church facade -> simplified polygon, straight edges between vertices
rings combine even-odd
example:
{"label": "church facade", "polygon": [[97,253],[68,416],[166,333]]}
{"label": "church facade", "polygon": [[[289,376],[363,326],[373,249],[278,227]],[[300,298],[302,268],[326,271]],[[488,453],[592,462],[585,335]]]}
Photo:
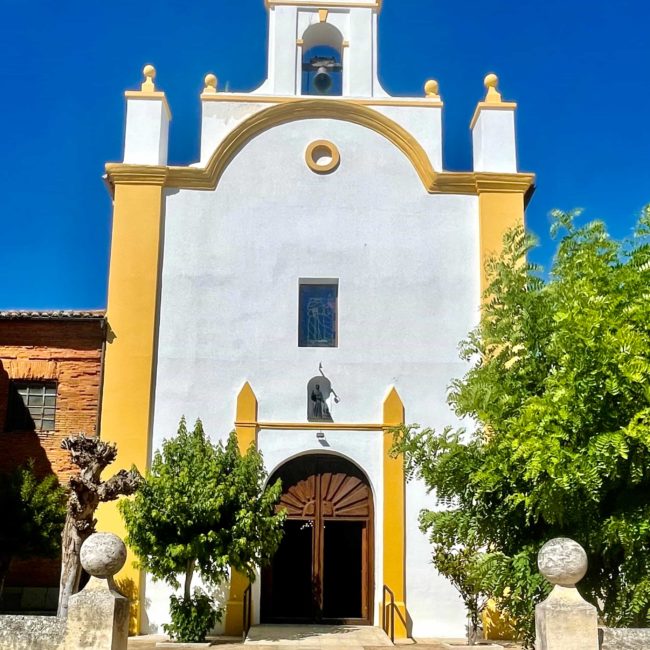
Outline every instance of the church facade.
{"label": "church facade", "polygon": [[[270,476],[282,478],[288,519],[282,548],[252,587],[254,622],[343,622],[381,626],[392,594],[396,636],[462,636],[466,620],[459,594],[432,568],[430,544],[418,528],[418,512],[434,500],[418,482],[406,483],[402,459],[391,456],[392,427],[406,422],[441,428],[456,421],[445,402],[448,383],[467,369],[458,357],[458,342],[478,323],[486,258],[498,251],[504,230],[522,222],[535,177],[518,171],[514,122],[516,105],[502,100],[494,75],[486,77],[486,98],[478,104],[472,124],[474,167],[470,172],[447,172],[443,164],[442,102],[436,81],[427,81],[422,97],[392,98],[380,86],[377,71],[377,24],[382,0],[269,0],[268,79],[252,93],[220,92],[215,75],[207,75],[202,93],[201,159],[187,168],[168,165],[167,147],[170,113],[164,93],[156,87],[155,70],[147,65],[141,90],[128,91],[124,161],[107,165],[107,181],[115,198],[102,407],[102,434],[118,443],[120,466],[146,468],[163,439],[174,435],[180,418],[201,419],[212,438],[223,438],[235,427],[243,450],[253,443],[262,451]],[[129,567],[124,574],[139,602],[139,631],[157,630],[167,619],[168,591]],[[227,591],[225,632],[241,633],[246,582],[235,574]],[[120,518],[112,503],[100,506],[99,528],[124,534]]]}

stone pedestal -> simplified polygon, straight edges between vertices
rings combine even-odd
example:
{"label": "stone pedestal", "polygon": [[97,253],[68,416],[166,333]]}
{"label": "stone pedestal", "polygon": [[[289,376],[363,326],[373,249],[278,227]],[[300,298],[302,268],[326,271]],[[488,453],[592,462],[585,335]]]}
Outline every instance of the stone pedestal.
{"label": "stone pedestal", "polygon": [[587,557],[583,548],[571,539],[559,538],[550,541],[541,550],[538,557],[538,564],[540,571],[548,581],[556,586],[544,602],[536,606],[535,614],[536,634],[535,650],[599,650],[598,625],[596,608],[584,600],[575,587],[587,572]]}
{"label": "stone pedestal", "polygon": [[126,559],[126,549],[124,543],[117,536],[107,533],[97,533],[90,536],[82,545],[80,557],[82,566],[92,577],[83,591],[70,597],[67,619],[41,616],[0,616],[0,650],[127,650],[129,614],[129,600],[116,589],[112,576],[122,568]]}
{"label": "stone pedestal", "polygon": [[67,628],[67,650],[126,650],[128,638],[129,612],[129,600],[116,590],[112,579],[103,579],[92,577],[84,590],[70,598]]}
{"label": "stone pedestal", "polygon": [[598,650],[598,625],[596,608],[585,601],[576,589],[556,585],[547,600],[536,607],[535,615],[536,631],[536,650]]}
{"label": "stone pedestal", "polygon": [[83,568],[92,576],[84,589],[70,598],[68,613],[65,650],[127,650],[129,614],[129,600],[117,590],[113,577],[123,566],[126,560],[126,548],[121,539],[111,533],[97,533],[90,536],[84,543],[81,549],[80,558]]}

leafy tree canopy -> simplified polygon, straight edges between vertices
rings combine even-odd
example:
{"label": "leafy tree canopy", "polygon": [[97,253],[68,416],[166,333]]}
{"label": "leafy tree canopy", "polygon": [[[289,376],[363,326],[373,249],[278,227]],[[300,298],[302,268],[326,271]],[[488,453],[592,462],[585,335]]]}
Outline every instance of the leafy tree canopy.
{"label": "leafy tree canopy", "polygon": [[650,626],[650,205],[643,213],[632,237],[621,242],[612,240],[601,221],[576,226],[576,213],[554,212],[553,236],[562,235],[548,280],[542,277],[539,268],[525,261],[535,240],[520,229],[506,235],[503,255],[488,264],[491,281],[481,322],[461,345],[462,357],[472,365],[466,375],[452,384],[448,400],[458,416],[473,419],[478,429],[471,435],[448,427],[442,433],[413,426],[402,429],[396,447],[405,453],[409,474],[419,476],[447,509],[421,513],[421,528],[429,533],[438,569],[453,579],[467,600],[476,604],[482,595],[497,597],[505,609],[515,615],[522,635],[531,640],[534,606],[550,589],[537,572],[536,555],[543,543],[556,536],[569,536],[587,548],[590,564],[589,573],[579,587],[587,599],[597,606],[607,625],[637,627]]}
{"label": "leafy tree canopy", "polygon": [[163,442],[161,451],[155,453],[151,469],[133,500],[124,500],[119,504],[128,529],[127,542],[137,554],[142,568],[175,588],[180,588],[178,574],[185,574],[185,598],[190,599],[190,585],[193,573],[197,571],[205,583],[213,586],[228,578],[230,566],[254,580],[256,568],[271,559],[281,539],[284,515],[274,513],[281,494],[280,482],[265,489],[266,474],[261,455],[253,446],[243,456],[239,451],[236,434],[231,433],[225,445],[221,443],[213,444],[206,435],[199,420],[190,432],[182,419],[176,437]]}
{"label": "leafy tree canopy", "polygon": [[65,518],[65,508],[66,492],[59,484],[55,475],[51,474],[40,480],[35,474],[32,462],[7,474],[0,475],[0,511],[3,515],[4,523],[0,530],[0,595],[12,559],[16,557],[23,558],[34,556],[55,557],[61,547],[61,534]]}

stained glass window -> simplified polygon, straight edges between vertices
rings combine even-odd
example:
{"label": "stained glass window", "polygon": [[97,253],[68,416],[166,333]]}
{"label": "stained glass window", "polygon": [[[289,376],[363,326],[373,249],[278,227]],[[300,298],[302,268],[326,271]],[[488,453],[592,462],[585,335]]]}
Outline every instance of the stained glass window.
{"label": "stained glass window", "polygon": [[300,288],[299,313],[299,347],[337,347],[337,308],[338,284],[323,284],[301,283]]}
{"label": "stained glass window", "polygon": [[57,391],[56,382],[11,382],[8,409],[5,430],[10,431],[28,430],[41,431],[51,431],[55,429],[55,418]]}

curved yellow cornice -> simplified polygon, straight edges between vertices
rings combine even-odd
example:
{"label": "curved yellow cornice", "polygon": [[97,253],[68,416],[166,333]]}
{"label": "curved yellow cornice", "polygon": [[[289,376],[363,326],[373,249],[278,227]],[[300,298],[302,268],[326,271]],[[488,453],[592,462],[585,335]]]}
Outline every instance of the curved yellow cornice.
{"label": "curved yellow cornice", "polygon": [[426,152],[412,134],[386,116],[366,106],[346,101],[333,102],[320,99],[306,99],[301,101],[275,105],[255,113],[233,129],[219,145],[205,167],[152,166],[111,163],[105,165],[109,184],[139,184],[162,185],[172,188],[214,190],[227,167],[246,144],[260,134],[276,126],[302,120],[319,119],[331,119],[345,121],[370,129],[385,138],[401,151],[411,163],[429,193],[478,194],[485,192],[527,192],[534,183],[534,174],[459,173],[435,172]]}

